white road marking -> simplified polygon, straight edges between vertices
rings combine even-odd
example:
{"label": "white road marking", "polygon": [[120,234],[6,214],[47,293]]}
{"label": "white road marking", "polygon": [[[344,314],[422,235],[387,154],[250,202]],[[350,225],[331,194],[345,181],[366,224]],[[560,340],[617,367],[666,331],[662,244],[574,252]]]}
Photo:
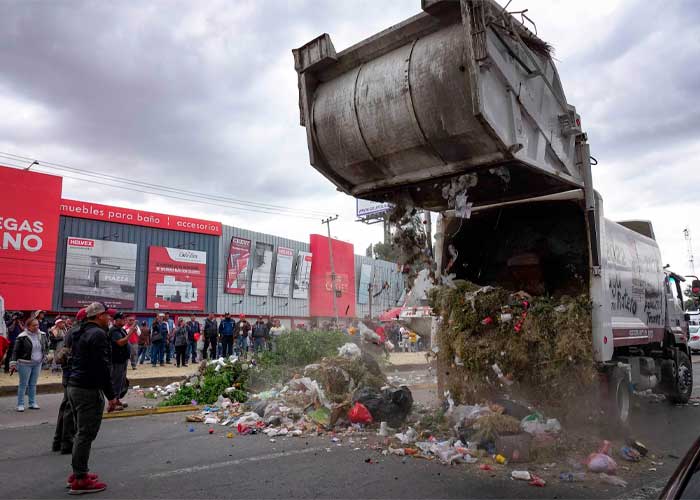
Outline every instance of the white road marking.
{"label": "white road marking", "polygon": [[272,460],[279,458],[306,454],[325,450],[325,447],[317,447],[313,448],[306,448],[298,450],[292,450],[284,452],[279,452],[263,455],[232,460],[205,465],[201,465],[161,472],[160,473],[148,474],[142,477],[157,478],[168,477],[188,473],[221,468],[248,463]]}

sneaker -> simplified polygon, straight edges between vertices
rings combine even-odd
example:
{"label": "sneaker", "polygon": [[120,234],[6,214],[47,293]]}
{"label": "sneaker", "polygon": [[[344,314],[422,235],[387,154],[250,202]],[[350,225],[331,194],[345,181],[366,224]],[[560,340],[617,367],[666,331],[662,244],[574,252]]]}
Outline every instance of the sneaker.
{"label": "sneaker", "polygon": [[[67,479],[66,486],[66,488],[70,488],[72,484],[75,480],[75,474],[71,474]],[[98,478],[98,474],[92,473],[87,473],[86,476],[87,479],[92,481],[96,481]]]}
{"label": "sneaker", "polygon": [[16,409],[17,412],[24,412],[25,410],[25,406],[23,405],[18,405]]}
{"label": "sneaker", "polygon": [[36,404],[31,404],[29,405],[29,409],[35,410],[39,410],[40,408],[40,406],[39,405],[35,403]]}
{"label": "sneaker", "polygon": [[107,486],[105,483],[99,482],[97,480],[85,479],[76,479],[71,485],[69,492],[69,494],[74,495],[89,493],[93,493],[100,492],[105,490]]}

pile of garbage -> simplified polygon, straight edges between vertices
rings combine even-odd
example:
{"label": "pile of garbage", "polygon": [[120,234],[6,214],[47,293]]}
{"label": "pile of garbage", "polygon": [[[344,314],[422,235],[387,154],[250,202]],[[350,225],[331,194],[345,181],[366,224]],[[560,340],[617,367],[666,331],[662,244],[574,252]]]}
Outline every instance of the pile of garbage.
{"label": "pile of garbage", "polygon": [[[338,348],[338,356],[322,359],[317,363],[308,365],[285,384],[250,396],[246,404],[240,404],[247,399],[239,396],[241,377],[253,367],[241,368],[247,363],[237,360],[212,362],[207,366],[204,379],[206,388],[207,374],[211,375],[212,371],[220,376],[230,372],[240,376],[232,386],[227,388],[199,413],[187,417],[189,422],[200,422],[212,426],[216,424],[235,428],[239,434],[263,433],[271,437],[288,435],[295,436],[312,433],[316,434],[335,429],[350,429],[361,430],[372,422],[389,421],[396,425],[401,425],[411,411],[413,401],[410,390],[406,386],[398,387],[390,386],[377,361],[372,356],[362,352],[356,344],[348,343]],[[178,393],[197,385],[186,385]]]}
{"label": "pile of garbage", "polygon": [[577,297],[534,297],[522,291],[514,293],[498,287],[482,287],[457,279],[448,286],[435,287],[430,293],[431,305],[434,312],[441,317],[437,354],[443,366],[450,367],[446,379],[446,387],[457,401],[489,401],[496,395],[505,391],[544,405],[573,401],[582,388],[591,386],[597,377],[592,354],[591,309],[589,297],[584,294]]}

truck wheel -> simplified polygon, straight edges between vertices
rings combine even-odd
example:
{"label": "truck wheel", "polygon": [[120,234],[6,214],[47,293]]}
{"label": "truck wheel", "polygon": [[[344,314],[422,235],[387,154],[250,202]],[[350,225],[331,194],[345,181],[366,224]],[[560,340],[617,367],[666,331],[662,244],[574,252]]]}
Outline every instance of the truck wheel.
{"label": "truck wheel", "polygon": [[626,426],[629,422],[631,402],[630,382],[626,371],[617,369],[613,373],[612,381],[611,402],[617,423],[621,426]]}
{"label": "truck wheel", "polygon": [[685,352],[681,351],[678,354],[678,362],[675,375],[677,376],[673,386],[673,391],[667,394],[667,399],[674,404],[686,404],[689,400],[691,396],[693,387],[693,368],[689,357]]}
{"label": "truck wheel", "polygon": [[626,428],[629,424],[630,418],[631,400],[630,379],[627,371],[616,366],[610,374],[608,396],[608,414],[612,421],[616,423],[619,428]]}

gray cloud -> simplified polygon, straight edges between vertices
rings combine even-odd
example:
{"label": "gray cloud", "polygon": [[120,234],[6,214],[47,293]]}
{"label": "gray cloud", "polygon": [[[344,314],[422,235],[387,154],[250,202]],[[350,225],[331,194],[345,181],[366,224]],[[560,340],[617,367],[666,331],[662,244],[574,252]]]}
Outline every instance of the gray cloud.
{"label": "gray cloud", "polygon": [[[46,159],[75,166],[194,190],[275,203],[336,211],[340,198],[331,184],[308,166],[305,132],[298,124],[296,76],[290,51],[323,32],[330,33],[338,51],[420,11],[420,0],[381,2],[373,0],[332,1],[294,0],[179,2],[24,2],[13,0],[0,3],[0,111],[5,103],[36,107],[39,118],[27,118],[20,128],[14,121],[0,122],[0,149],[33,155],[43,151],[55,152]],[[700,4],[694,0],[622,3],[606,17],[595,16],[595,3],[590,15],[566,16],[566,6],[534,0],[518,0],[517,8],[529,7],[542,36],[557,47],[558,66],[567,96],[581,114],[594,154],[600,161],[595,178],[612,211],[642,197],[648,206],[668,201],[668,194],[655,189],[666,162],[680,180],[674,182],[678,200],[693,200],[690,186],[683,186],[683,151],[695,151],[700,105],[695,94],[700,85]],[[344,231],[358,237],[357,248],[366,246],[368,238],[378,239],[380,233],[349,222]],[[85,186],[83,195],[135,202],[121,191]],[[225,214],[225,208],[186,205],[198,213]],[[624,197],[614,191],[624,181]],[[244,217],[233,214],[236,220],[251,220],[258,216]]]}

